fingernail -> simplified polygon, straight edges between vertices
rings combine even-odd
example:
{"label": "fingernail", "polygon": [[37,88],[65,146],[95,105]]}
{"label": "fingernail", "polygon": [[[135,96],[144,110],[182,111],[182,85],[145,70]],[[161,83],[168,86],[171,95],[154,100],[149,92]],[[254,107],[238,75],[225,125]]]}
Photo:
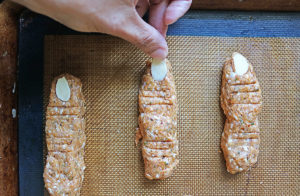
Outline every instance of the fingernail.
{"label": "fingernail", "polygon": [[165,27],[162,35],[164,36],[165,39],[166,37],[168,28],[167,24]]}
{"label": "fingernail", "polygon": [[153,58],[155,58],[161,60],[163,60],[167,57],[168,53],[169,52],[165,49],[160,49],[162,48],[158,49],[154,51],[149,55]]}

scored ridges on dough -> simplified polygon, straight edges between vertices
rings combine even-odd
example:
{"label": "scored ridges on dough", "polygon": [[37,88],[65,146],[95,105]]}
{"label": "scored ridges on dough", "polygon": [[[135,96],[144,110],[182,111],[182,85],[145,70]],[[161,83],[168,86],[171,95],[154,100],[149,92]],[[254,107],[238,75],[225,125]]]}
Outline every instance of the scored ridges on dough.
{"label": "scored ridges on dough", "polygon": [[147,67],[145,75],[142,78],[142,84],[139,91],[139,127],[137,134],[136,142],[142,138],[142,153],[145,165],[145,177],[151,180],[154,179],[163,179],[172,175],[174,169],[178,163],[178,152],[177,127],[177,104],[176,99],[175,84],[173,76],[171,73],[171,64],[166,59],[166,63],[168,70],[166,76],[163,80],[159,81],[153,79],[150,67],[152,62],[147,62]]}
{"label": "scored ridges on dough", "polygon": [[[86,139],[84,131],[85,129],[85,121],[83,116],[85,111],[83,94],[81,93],[82,85],[79,79],[69,74],[64,74],[53,79],[46,115],[46,124],[45,128],[48,153],[44,173],[44,178],[45,186],[50,194],[51,195],[80,195],[80,190],[83,181],[85,168],[84,159],[84,150]],[[67,101],[58,97],[56,90],[57,82],[61,78],[65,78],[66,81],[70,89],[70,95]]]}
{"label": "scored ridges on dough", "polygon": [[[221,101],[221,106],[227,118],[225,123],[224,132],[222,133],[221,144],[228,172],[235,174],[235,173],[249,170],[257,162],[257,158],[259,151],[260,137],[259,124],[257,116],[261,111],[262,99],[260,87],[253,68],[252,66],[245,57],[238,53],[234,53],[232,58],[226,61],[223,67],[223,71],[221,93],[220,99]],[[241,65],[238,63],[242,63],[243,69],[236,69]],[[241,61],[234,58],[237,56],[242,59]],[[236,70],[240,70],[240,72],[236,74]],[[246,66],[245,63],[249,63]]]}

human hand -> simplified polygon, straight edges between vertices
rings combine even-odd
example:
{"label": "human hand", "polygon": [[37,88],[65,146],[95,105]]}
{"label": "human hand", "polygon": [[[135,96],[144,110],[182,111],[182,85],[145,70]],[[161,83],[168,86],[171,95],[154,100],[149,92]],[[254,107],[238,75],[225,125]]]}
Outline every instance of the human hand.
{"label": "human hand", "polygon": [[[149,55],[154,58],[165,59],[168,53],[168,49],[165,37],[168,25],[173,23],[179,18],[184,15],[191,5],[192,0],[109,0],[13,0],[37,12],[48,16],[75,30],[85,32],[99,32],[113,35],[124,39],[132,43]],[[150,10],[149,15],[149,25],[140,18],[145,14],[149,7]]]}

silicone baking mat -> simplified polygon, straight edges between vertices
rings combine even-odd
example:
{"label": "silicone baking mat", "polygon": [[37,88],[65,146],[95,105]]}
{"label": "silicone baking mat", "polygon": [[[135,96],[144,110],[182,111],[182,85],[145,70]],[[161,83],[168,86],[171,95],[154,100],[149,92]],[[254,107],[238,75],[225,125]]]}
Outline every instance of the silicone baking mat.
{"label": "silicone baking mat", "polygon": [[[43,186],[42,169],[46,150],[42,151],[43,129],[43,106],[47,106],[51,80],[61,73],[70,73],[81,79],[86,100],[87,112],[85,116],[87,124],[86,132],[87,138],[85,160],[86,164],[85,177],[82,189],[82,195],[300,195],[300,185],[300,100],[300,33],[293,28],[299,28],[300,18],[296,13],[290,21],[291,15],[226,13],[192,12],[170,28],[167,39],[169,47],[169,59],[173,66],[179,107],[178,118],[178,130],[180,145],[179,164],[172,177],[161,181],[150,181],[145,178],[140,148],[134,145],[135,133],[138,123],[138,91],[141,77],[145,69],[145,62],[148,58],[140,51],[125,41],[110,36],[85,34],[77,35],[60,27],[52,31],[58,25],[47,19],[36,20],[42,24],[46,22],[54,27],[47,27],[50,33],[43,33],[43,58],[43,70],[38,67],[30,72],[42,72],[39,76],[32,76],[30,80],[39,81],[38,85],[30,81],[32,91],[26,92],[22,90],[25,85],[20,83],[20,102],[22,102],[20,110],[24,109],[24,95],[36,103],[20,112],[20,134],[31,133],[22,126],[24,115],[33,122],[28,128],[37,133],[26,137],[35,137],[36,146],[32,141],[21,143],[26,147],[30,142],[32,150],[37,150],[35,168],[23,165],[22,154],[26,149],[20,151],[20,173],[20,177],[32,178],[36,182],[20,181],[25,185],[37,183],[38,191]],[[222,67],[224,60],[236,51],[242,53],[253,65],[262,89],[263,101],[263,109],[260,115],[261,142],[258,162],[251,171],[235,175],[227,173],[224,160],[220,148],[220,140],[224,124],[224,117],[219,101]],[[21,196],[36,192],[28,187],[20,191]],[[24,81],[25,74],[20,72],[20,82]],[[32,159],[31,153],[27,159]]]}

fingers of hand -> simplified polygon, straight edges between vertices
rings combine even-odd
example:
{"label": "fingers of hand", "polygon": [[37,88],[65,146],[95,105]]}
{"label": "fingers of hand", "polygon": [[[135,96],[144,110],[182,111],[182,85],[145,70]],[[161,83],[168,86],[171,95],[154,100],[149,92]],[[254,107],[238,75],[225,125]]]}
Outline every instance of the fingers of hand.
{"label": "fingers of hand", "polygon": [[166,10],[164,21],[165,24],[168,25],[169,25],[175,22],[187,12],[191,5],[192,1],[193,0],[172,0],[169,5],[167,9]]}
{"label": "fingers of hand", "polygon": [[135,45],[142,50],[147,54],[153,58],[156,58],[162,60],[166,58],[168,53],[168,47],[165,39],[157,30],[150,26],[149,26],[147,31],[143,32],[139,38],[135,41],[137,41]]}
{"label": "fingers of hand", "polygon": [[165,15],[165,13],[169,3],[169,0],[150,0],[150,7],[149,20],[149,24],[153,26],[155,28],[164,36],[166,36],[167,28],[168,27],[166,23],[165,25],[165,19],[164,21]]}
{"label": "fingers of hand", "polygon": [[168,53],[168,49],[166,41],[164,37],[154,28],[148,24],[143,21],[141,22],[143,22],[142,26],[138,27],[138,32],[135,33],[137,34],[133,36],[133,41],[132,41],[136,46],[142,50],[151,57],[161,59],[165,59]]}
{"label": "fingers of hand", "polygon": [[165,38],[154,28],[150,25],[145,22],[138,14],[137,12],[133,12],[135,13],[129,17],[124,18],[124,23],[118,25],[118,30],[113,34],[124,39],[132,43],[145,52],[145,53],[154,58],[164,59],[167,56],[168,50],[167,44]]}
{"label": "fingers of hand", "polygon": [[138,14],[142,17],[144,16],[147,11],[149,7],[149,0],[139,0],[136,5],[136,10]]}

